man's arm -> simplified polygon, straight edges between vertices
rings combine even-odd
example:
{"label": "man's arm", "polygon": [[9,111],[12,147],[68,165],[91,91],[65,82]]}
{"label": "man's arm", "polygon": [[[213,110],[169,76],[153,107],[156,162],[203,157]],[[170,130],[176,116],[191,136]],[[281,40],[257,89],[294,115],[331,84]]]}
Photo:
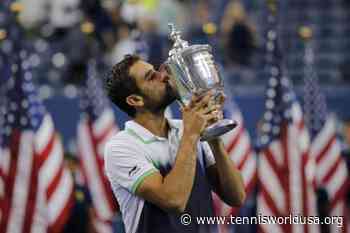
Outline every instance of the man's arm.
{"label": "man's arm", "polygon": [[213,165],[208,167],[207,170],[208,178],[214,189],[214,190],[220,197],[223,201],[231,206],[239,206],[243,204],[246,196],[244,186],[243,180],[239,170],[236,167],[228,155],[224,147],[224,145],[221,139],[215,139],[208,142],[214,155],[216,163]]}
{"label": "man's arm", "polygon": [[180,144],[175,163],[168,175],[164,177],[158,172],[151,175],[146,178],[145,179],[136,191],[136,194],[149,201],[161,208],[166,210],[180,213],[184,211],[193,186],[196,166],[196,157],[197,150],[196,146],[197,142],[197,138],[184,136]]}
{"label": "man's arm", "polygon": [[178,150],[175,163],[169,173],[164,177],[158,172],[146,177],[137,189],[136,194],[145,199],[153,203],[163,209],[174,211],[180,213],[184,211],[191,193],[194,181],[197,157],[197,144],[200,137],[201,133],[205,128],[208,122],[216,118],[216,115],[207,109],[207,104],[212,95],[211,93],[202,98],[198,97],[194,97],[191,103],[188,107],[184,107],[182,111],[183,115],[184,132]]}

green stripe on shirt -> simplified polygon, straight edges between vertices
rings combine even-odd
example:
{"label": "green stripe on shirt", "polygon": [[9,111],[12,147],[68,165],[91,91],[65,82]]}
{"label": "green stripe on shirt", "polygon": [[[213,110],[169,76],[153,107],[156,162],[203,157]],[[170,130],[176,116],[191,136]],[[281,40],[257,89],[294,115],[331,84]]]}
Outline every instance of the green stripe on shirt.
{"label": "green stripe on shirt", "polygon": [[132,189],[132,193],[135,193],[137,189],[143,180],[148,176],[156,172],[158,172],[158,170],[154,168],[153,168],[149,170],[142,175],[136,180],[132,186],[131,191]]}

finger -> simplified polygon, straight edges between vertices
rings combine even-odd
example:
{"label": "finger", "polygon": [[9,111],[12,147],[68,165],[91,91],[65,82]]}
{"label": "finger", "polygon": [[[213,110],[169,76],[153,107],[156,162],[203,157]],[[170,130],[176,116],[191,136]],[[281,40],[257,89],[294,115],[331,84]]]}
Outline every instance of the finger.
{"label": "finger", "polygon": [[184,108],[184,106],[180,106],[180,112],[183,113],[184,111],[185,106]]}
{"label": "finger", "polygon": [[199,110],[206,107],[207,106],[209,106],[209,103],[213,95],[212,92],[209,92],[205,94],[203,98],[202,98],[196,103],[194,107],[196,109],[194,110]]}
{"label": "finger", "polygon": [[226,95],[222,92],[221,92],[215,97],[217,98],[215,98],[217,103],[221,105],[223,105],[226,99]]}
{"label": "finger", "polygon": [[200,110],[201,113],[203,114],[207,114],[211,112],[215,111],[219,112],[221,109],[221,105],[216,104],[212,105],[209,104],[208,106],[201,109]]}
{"label": "finger", "polygon": [[223,111],[219,111],[218,116],[218,120],[220,120],[224,119],[224,116]]}
{"label": "finger", "polygon": [[196,104],[196,103],[203,97],[198,94],[198,93],[194,93],[191,98],[190,102],[188,106],[189,108],[193,108]]}
{"label": "finger", "polygon": [[218,114],[219,116],[218,112],[215,111],[208,114],[204,115],[203,116],[203,117],[206,121],[207,123],[212,122],[214,122],[218,120]]}
{"label": "finger", "polygon": [[189,106],[182,105],[184,106],[180,106],[180,110],[182,114],[190,109]]}

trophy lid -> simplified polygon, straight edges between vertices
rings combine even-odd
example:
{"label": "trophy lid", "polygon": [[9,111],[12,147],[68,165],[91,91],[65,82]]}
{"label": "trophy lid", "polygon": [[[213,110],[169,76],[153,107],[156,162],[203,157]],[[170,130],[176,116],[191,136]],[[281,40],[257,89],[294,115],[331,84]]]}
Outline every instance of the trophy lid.
{"label": "trophy lid", "polygon": [[173,23],[169,23],[168,25],[170,30],[169,38],[174,42],[172,49],[169,52],[169,56],[171,56],[179,52],[183,49],[189,46],[187,41],[183,40],[181,37],[181,31],[177,30],[176,29],[175,25]]}

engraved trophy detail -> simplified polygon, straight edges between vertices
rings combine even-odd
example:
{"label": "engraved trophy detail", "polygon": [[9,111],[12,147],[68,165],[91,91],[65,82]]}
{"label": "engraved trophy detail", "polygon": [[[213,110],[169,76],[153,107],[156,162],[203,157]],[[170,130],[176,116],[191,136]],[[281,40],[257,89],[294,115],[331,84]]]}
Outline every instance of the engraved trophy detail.
{"label": "engraved trophy detail", "polygon": [[[212,53],[212,49],[210,45],[189,45],[187,41],[182,40],[180,32],[176,30],[174,24],[169,24],[170,32],[169,38],[174,42],[173,46],[165,63],[166,68],[171,75],[170,76],[177,94],[178,101],[183,105],[188,105],[194,93],[203,94],[210,90],[214,91],[213,100],[214,104],[219,93],[223,93],[223,82],[216,65]],[[238,124],[234,121],[229,119],[221,119],[206,128],[202,134],[200,139],[205,141],[219,136],[233,129]]]}

